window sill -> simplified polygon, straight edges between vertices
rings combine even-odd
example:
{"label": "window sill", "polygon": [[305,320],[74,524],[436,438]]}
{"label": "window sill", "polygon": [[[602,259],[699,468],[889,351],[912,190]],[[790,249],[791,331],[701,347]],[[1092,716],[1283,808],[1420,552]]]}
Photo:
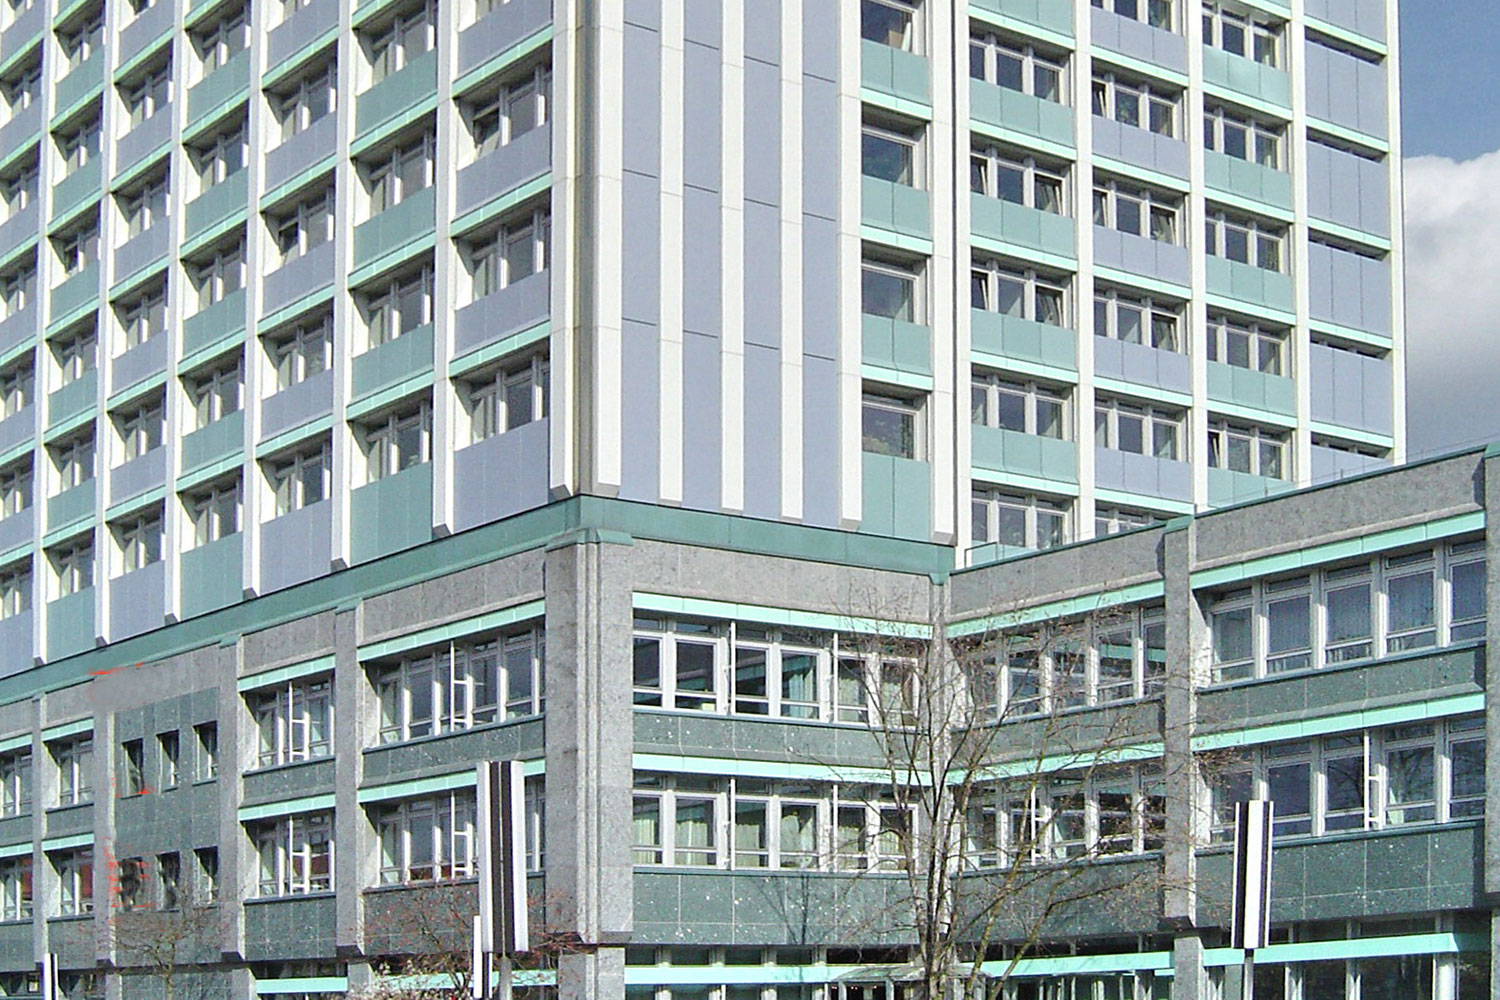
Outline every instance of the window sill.
{"label": "window sill", "polygon": [[1485,648],[1486,639],[1466,639],[1444,645],[1437,645],[1380,656],[1375,656],[1312,668],[1207,684],[1200,690],[1211,691],[1230,690],[1253,685],[1272,683],[1288,679],[1298,679],[1316,675],[1323,675],[1451,653],[1477,650]]}
{"label": "window sill", "polygon": [[546,712],[533,715],[519,716],[502,721],[481,724],[464,729],[455,729],[436,734],[378,744],[362,748],[362,753],[368,754],[389,749],[424,745],[477,733],[486,732],[543,720]]}
{"label": "window sill", "polygon": [[898,868],[886,869],[867,868],[842,870],[823,869],[767,868],[736,868],[700,866],[654,865],[634,864],[633,871],[637,874],[674,874],[744,876],[760,876],[778,878],[861,878],[878,877],[905,878],[907,874]]}
{"label": "window sill", "polygon": [[[274,773],[280,771],[287,771],[335,759],[333,753],[327,753],[305,759],[249,768],[241,773],[244,777]],[[207,779],[211,781],[218,779]]]}
{"label": "window sill", "polygon": [[256,896],[243,900],[246,907],[258,905],[280,903],[292,901],[324,899],[335,898],[337,893],[333,890],[321,890],[316,892],[300,893],[295,893],[273,896]]}
{"label": "window sill", "polygon": [[[1426,834],[1457,829],[1482,827],[1484,820],[1478,817],[1466,817],[1445,822],[1429,821],[1368,829],[1332,832],[1321,835],[1279,835],[1275,842],[1277,850],[1295,846],[1307,846],[1360,841],[1390,836]],[[1233,854],[1233,845],[1230,841],[1197,847],[1196,853],[1200,855]]]}
{"label": "window sill", "polygon": [[701,718],[712,718],[736,722],[767,723],[777,725],[796,725],[844,730],[875,730],[879,728],[866,721],[851,722],[826,719],[815,719],[715,711],[680,708],[665,708],[660,706],[635,704],[631,707],[637,712],[674,717]]}
{"label": "window sill", "polygon": [[93,920],[94,916],[93,911],[76,914],[60,914],[45,918],[48,922],[68,922],[73,923]]}
{"label": "window sill", "polygon": [[477,879],[474,875],[461,878],[448,880],[429,880],[370,886],[364,887],[361,891],[366,894],[375,894],[423,889],[477,885]]}
{"label": "window sill", "polygon": [[94,804],[94,800],[90,800],[47,807],[44,811],[45,815],[49,817],[58,814],[64,813],[73,810],[80,810],[91,808]]}

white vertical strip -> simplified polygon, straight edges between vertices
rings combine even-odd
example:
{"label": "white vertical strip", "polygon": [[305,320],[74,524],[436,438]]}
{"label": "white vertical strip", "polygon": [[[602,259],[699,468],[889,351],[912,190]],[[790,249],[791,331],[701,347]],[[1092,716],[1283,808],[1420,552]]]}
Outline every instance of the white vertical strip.
{"label": "white vertical strip", "polygon": [[1192,297],[1184,314],[1181,331],[1190,361],[1193,404],[1187,423],[1186,457],[1191,462],[1192,496],[1196,509],[1205,509],[1208,503],[1208,412],[1206,350],[1200,348],[1206,316],[1207,273],[1206,252],[1201,235],[1204,231],[1206,214],[1205,187],[1205,151],[1201,126],[1204,105],[1203,30],[1200,4],[1194,3],[1182,11],[1187,39],[1189,78],[1185,124],[1189,153],[1190,192],[1186,200],[1182,231],[1190,251],[1190,279]]}
{"label": "white vertical strip", "polygon": [[661,6],[660,25],[660,174],[659,410],[660,414],[659,495],[664,503],[681,504],[683,495],[683,368],[684,346],[683,317],[684,263],[683,238],[683,199],[685,32],[683,4],[667,3]]}
{"label": "white vertical strip", "polygon": [[861,308],[861,188],[854,166],[860,162],[860,135],[862,111],[860,88],[861,73],[859,40],[860,0],[841,0],[839,7],[838,134],[839,162],[849,166],[840,173],[838,218],[839,262],[838,312],[839,318],[839,360],[838,383],[839,409],[839,526],[848,529],[858,528],[863,512],[863,463],[861,441],[862,363]]}
{"label": "white vertical strip", "polygon": [[1077,157],[1073,183],[1073,200],[1078,267],[1072,310],[1075,330],[1078,386],[1073,399],[1073,416],[1077,443],[1079,496],[1073,508],[1071,528],[1073,539],[1091,538],[1094,526],[1095,495],[1094,388],[1095,359],[1094,302],[1095,293],[1094,254],[1094,229],[1092,221],[1093,161],[1091,101],[1092,65],[1090,55],[1092,11],[1088,0],[1075,0],[1074,13],[1076,51],[1072,87]]}
{"label": "white vertical strip", "polygon": [[800,520],[803,515],[803,243],[803,168],[802,10],[803,0],[781,0],[781,78],[781,189],[780,193],[781,263],[780,283],[781,307],[781,514],[785,519]]}
{"label": "white vertical strip", "polygon": [[745,120],[744,93],[744,0],[721,0],[721,73],[722,77],[721,134],[721,362],[721,434],[720,507],[726,511],[740,513],[744,506],[744,430],[746,418],[744,392],[744,227],[744,138]]}
{"label": "white vertical strip", "polygon": [[[960,169],[965,171],[975,142],[970,129],[970,90],[967,80],[967,67],[962,61],[968,59],[969,23],[965,16],[954,17],[951,40],[946,43],[952,48],[951,93],[953,175],[944,184],[933,184],[935,192],[940,186],[952,202],[952,232],[954,267],[953,349],[954,355],[953,375],[957,397],[953,421],[954,544],[956,565],[966,565],[968,551],[973,545],[971,516],[966,516],[973,493],[972,464],[972,423],[958,402],[973,377],[971,303],[968,290],[968,271],[973,265],[971,205],[967,187],[958,183]],[[932,46],[934,53],[945,51],[940,40]]]}
{"label": "white vertical strip", "polygon": [[[353,243],[352,235],[358,195],[364,193],[353,164],[347,154],[355,134],[355,98],[347,98],[361,88],[356,58],[338,58],[337,122],[339,155],[335,167],[335,209],[333,329],[333,406],[331,440],[331,560],[335,569],[347,566],[350,557],[351,531],[350,511],[351,494],[364,471],[364,463],[345,415],[352,379],[352,357],[365,346],[354,341],[363,327],[351,296],[347,290]],[[345,4],[340,10],[340,37],[354,39],[351,8]],[[270,505],[273,496],[269,483],[261,484],[263,501]]]}
{"label": "white vertical strip", "polygon": [[1392,430],[1395,443],[1391,460],[1398,465],[1406,460],[1406,363],[1404,206],[1403,143],[1402,138],[1398,0],[1386,0],[1386,36],[1388,52],[1385,62],[1388,118],[1387,133],[1390,150],[1386,165],[1389,184],[1390,231],[1392,248],[1389,258],[1391,290],[1393,426]]}
{"label": "white vertical strip", "polygon": [[587,95],[593,118],[594,205],[592,262],[594,269],[591,292],[595,310],[587,333],[595,339],[591,368],[593,419],[589,427],[592,471],[585,479],[596,492],[611,496],[619,491],[622,462],[621,418],[622,388],[621,382],[623,306],[623,191],[624,93],[624,21],[623,4],[607,3],[592,6],[597,22],[596,50],[597,77]]}
{"label": "white vertical strip", "polygon": [[456,385],[448,376],[448,363],[452,356],[453,316],[458,304],[458,273],[461,269],[450,234],[450,223],[454,215],[456,170],[450,167],[461,161],[458,147],[462,131],[457,107],[451,99],[458,28],[457,12],[454,4],[438,4],[437,37],[447,43],[437,45],[437,73],[436,150],[440,151],[434,177],[436,211],[433,265],[433,365],[431,459],[433,465],[431,523],[437,536],[451,534],[454,517],[454,453],[460,445],[457,432],[464,427]]}
{"label": "white vertical strip", "polygon": [[955,120],[953,103],[937,97],[956,91],[955,59],[967,57],[967,46],[958,44],[955,23],[966,25],[966,10],[951,5],[929,4],[928,51],[934,114],[928,133],[931,171],[928,183],[933,254],[928,263],[927,287],[930,306],[928,316],[934,386],[928,402],[931,538],[948,544],[954,541],[955,499],[957,477],[955,437],[958,409],[956,359],[967,355],[956,353],[958,289],[956,230],[954,217],[959,161],[955,147],[955,135],[967,136],[966,121],[961,128]]}
{"label": "white vertical strip", "polygon": [[[263,193],[265,150],[269,145],[264,136],[266,115],[255,109],[263,104],[252,91],[248,165],[255,171],[248,176],[247,299],[246,349],[243,363],[244,461],[241,492],[242,586],[245,593],[257,593],[260,587],[261,527],[274,507],[255,458],[255,446],[259,439],[265,399],[277,391],[274,364],[257,335],[256,321],[261,311],[262,264],[260,256],[271,238],[265,227],[255,225],[260,198]],[[251,9],[251,87],[265,73],[265,38],[273,25],[271,12],[262,4]],[[179,32],[174,40],[180,47],[174,55],[173,103],[186,106],[185,65],[185,36]],[[182,181],[190,166],[185,150],[174,140],[168,198],[187,187]],[[182,291],[181,268],[172,268],[169,283],[168,316],[181,316]],[[331,224],[337,241],[345,238],[341,228],[343,216],[335,215]],[[177,535],[181,552],[187,548],[187,518]],[[169,223],[175,227],[180,214],[174,203]],[[169,407],[169,426],[176,426]]]}
{"label": "white vertical strip", "polygon": [[1285,62],[1289,70],[1293,117],[1289,132],[1288,167],[1292,182],[1294,221],[1288,240],[1288,268],[1293,280],[1294,306],[1296,321],[1291,340],[1291,373],[1294,378],[1296,427],[1292,435],[1291,478],[1297,484],[1308,484],[1311,479],[1311,415],[1309,233],[1307,157],[1308,144],[1306,76],[1305,10],[1303,0],[1291,0],[1292,18],[1285,33]]}
{"label": "white vertical strip", "polygon": [[577,0],[555,0],[552,49],[553,98],[549,113],[553,121],[552,144],[553,183],[550,201],[552,245],[549,249],[551,273],[549,343],[549,375],[551,402],[549,430],[549,488],[554,497],[573,495],[578,489],[577,450],[581,430],[578,346],[580,336],[577,297],[582,260],[577,251],[585,221],[575,211],[581,180],[580,149],[587,90],[582,82],[587,79],[580,62]]}

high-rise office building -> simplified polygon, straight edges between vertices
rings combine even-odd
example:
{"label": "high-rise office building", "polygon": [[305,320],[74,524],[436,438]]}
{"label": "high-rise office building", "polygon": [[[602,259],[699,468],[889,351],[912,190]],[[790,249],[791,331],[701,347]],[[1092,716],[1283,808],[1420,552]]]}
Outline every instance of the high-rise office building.
{"label": "high-rise office building", "polygon": [[[1154,525],[1083,549],[1117,561],[1045,562],[1133,596],[1136,650],[1157,615],[1171,636],[1219,594],[1153,578],[1142,547],[1170,545],[1161,522],[1402,461],[1404,430],[1395,0],[388,0],[2,0],[0,11],[0,728],[0,994],[24,994],[37,955],[60,953],[70,997],[94,982],[135,997],[153,977],[114,929],[129,910],[178,902],[189,885],[220,899],[203,973],[222,996],[341,994],[395,969],[416,944],[410,898],[472,873],[472,762],[502,756],[528,760],[531,858],[552,921],[582,942],[555,978],[568,998],[668,989],[675,996],[869,998],[895,986],[838,985],[861,944],[903,945],[838,917],[835,896],[792,926],[790,877],[739,868],[881,872],[880,807],[856,798],[827,767],[868,714],[842,701],[883,667],[838,659],[839,636],[886,618],[930,628],[937,611],[989,615],[973,588],[1015,585],[1014,556]],[[1168,930],[1090,927],[1057,947],[1108,949],[1157,997],[1173,968],[1211,976],[1181,906]],[[745,801],[776,817],[763,849],[731,850],[729,808]],[[832,831],[841,809],[862,810],[869,849],[839,854]],[[1228,513],[1241,551],[1265,548],[1261,515]],[[1040,575],[1033,598],[1066,602],[1093,592]],[[1210,686],[1245,679],[1195,666],[1198,647],[1172,670]],[[1430,549],[1445,574],[1468,550]],[[1437,983],[1455,983],[1455,959],[1437,957]],[[1392,905],[1413,922],[1442,906]],[[1130,698],[1161,696],[1141,675]]]}

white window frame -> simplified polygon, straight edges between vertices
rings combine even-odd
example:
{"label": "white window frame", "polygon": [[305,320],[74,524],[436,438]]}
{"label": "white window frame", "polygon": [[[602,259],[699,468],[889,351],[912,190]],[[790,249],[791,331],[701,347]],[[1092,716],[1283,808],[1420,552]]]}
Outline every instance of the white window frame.
{"label": "white window frame", "polygon": [[[266,463],[266,476],[273,495],[273,516],[278,517],[328,499],[332,488],[332,451],[326,439],[318,449],[302,451]],[[315,497],[308,488],[309,475],[315,476],[320,487]]]}
{"label": "white window frame", "polygon": [[1001,60],[1019,67],[1021,85],[1019,92],[1065,106],[1069,104],[1066,54],[1054,54],[1031,45],[1019,43],[990,34],[977,34],[970,37],[969,77],[1006,89],[1017,90],[1000,81],[999,67]]}
{"label": "white window frame", "polygon": [[[1164,137],[1180,139],[1179,124],[1182,118],[1183,94],[1179,90],[1139,78],[1123,77],[1112,71],[1095,72],[1091,88],[1091,107],[1093,115],[1130,127],[1139,128]],[[1133,105],[1136,115],[1132,121],[1126,109]]]}
{"label": "white window frame", "polygon": [[[1010,545],[1011,543],[999,541],[999,512],[1002,508],[1022,511],[1025,521],[1025,533],[1024,544],[1018,547],[1036,550],[1067,544],[1072,538],[1071,526],[1073,511],[1072,500],[1014,492],[1003,488],[976,485],[971,498],[971,516],[977,524],[981,509],[987,526],[984,539],[974,538],[971,543],[976,547],[989,544]],[[1041,530],[1041,515],[1057,518],[1059,537],[1054,540],[1044,539]]]}
{"label": "white window frame", "polygon": [[[359,443],[365,459],[367,482],[375,482],[432,460],[432,410],[430,402],[424,399],[414,410],[395,411],[362,423],[359,435]],[[414,453],[405,446],[412,443],[416,445]]]}
{"label": "white window frame", "polygon": [[287,816],[255,825],[251,833],[257,865],[256,898],[272,898],[332,892],[335,851],[335,827],[333,813],[329,811]]}
{"label": "white window frame", "polygon": [[[1207,318],[1207,356],[1209,360],[1271,375],[1286,375],[1290,373],[1288,345],[1290,340],[1288,331],[1252,321],[1240,321],[1222,313],[1210,312]],[[1245,364],[1238,364],[1230,347],[1234,338],[1242,339],[1245,344]]]}
{"label": "white window frame", "polygon": [[333,678],[329,673],[297,678],[272,687],[260,688],[247,693],[247,701],[257,735],[257,745],[250,769],[262,769],[330,756],[333,752],[334,700]]}
{"label": "white window frame", "polygon": [[[1225,469],[1273,479],[1286,480],[1291,476],[1291,436],[1286,430],[1266,428],[1213,418],[1208,427],[1208,463],[1210,468]],[[1248,469],[1235,470],[1230,468],[1229,445],[1236,440],[1246,442],[1249,448],[1250,464]],[[1278,458],[1279,469],[1266,470],[1266,458],[1273,448]]]}
{"label": "white window frame", "polygon": [[[1069,297],[1070,279],[1065,276],[1055,277],[1032,269],[1011,267],[997,262],[978,259],[971,266],[971,308],[1024,319],[1060,328],[1068,328],[1070,324]],[[1001,310],[1003,291],[1007,288],[1019,293],[1020,312]]]}
{"label": "white window frame", "polygon": [[520,363],[501,368],[481,380],[467,381],[464,386],[464,400],[471,424],[471,441],[475,443],[547,417],[549,406],[549,365],[546,355],[536,354]]}
{"label": "white window frame", "polygon": [[[1210,211],[1205,221],[1206,252],[1210,255],[1276,273],[1283,273],[1287,267],[1286,252],[1288,229],[1283,225],[1220,211]],[[1229,238],[1236,233],[1246,241],[1246,257],[1243,261],[1230,255]]]}
{"label": "white window frame", "polygon": [[[1096,226],[1174,246],[1183,246],[1183,204],[1180,196],[1102,177],[1096,177],[1093,190],[1093,221]],[[1131,229],[1120,209],[1127,204],[1135,207],[1140,229]]]}

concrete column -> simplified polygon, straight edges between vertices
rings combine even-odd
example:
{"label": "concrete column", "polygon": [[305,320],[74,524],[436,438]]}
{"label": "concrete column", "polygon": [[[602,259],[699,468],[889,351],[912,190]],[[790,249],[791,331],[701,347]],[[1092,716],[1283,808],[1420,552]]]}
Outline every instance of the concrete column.
{"label": "concrete column", "polygon": [[364,940],[364,894],[357,888],[374,884],[376,847],[373,834],[356,797],[362,774],[365,725],[368,715],[369,685],[365,684],[358,660],[358,612],[351,610],[335,614],[333,631],[335,647],[334,698],[335,796],[335,845],[351,845],[349,850],[334,850],[334,885],[356,888],[336,894],[336,949],[339,955],[362,955]]}
{"label": "concrete column", "polygon": [[546,775],[548,918],[556,931],[576,937],[583,950],[562,960],[559,970],[559,1000],[624,1000],[624,947],[633,929],[631,844],[632,724],[630,649],[632,614],[628,539],[609,539],[587,530],[558,540],[547,549],[544,568],[547,648]]}
{"label": "concrete column", "polygon": [[1203,967],[1204,948],[1202,940],[1197,934],[1182,934],[1175,940],[1173,950],[1173,965],[1174,975],[1172,991],[1173,1000],[1205,1000],[1208,995]]}
{"label": "concrete column", "polygon": [[1204,825],[1201,813],[1202,781],[1190,744],[1196,715],[1196,689],[1204,680],[1209,642],[1207,622],[1193,594],[1189,575],[1195,553],[1195,530],[1192,518],[1180,518],[1170,523],[1162,539],[1166,605],[1167,677],[1164,702],[1164,769],[1167,788],[1164,903],[1163,918],[1169,927],[1186,928],[1196,927],[1196,850]]}

